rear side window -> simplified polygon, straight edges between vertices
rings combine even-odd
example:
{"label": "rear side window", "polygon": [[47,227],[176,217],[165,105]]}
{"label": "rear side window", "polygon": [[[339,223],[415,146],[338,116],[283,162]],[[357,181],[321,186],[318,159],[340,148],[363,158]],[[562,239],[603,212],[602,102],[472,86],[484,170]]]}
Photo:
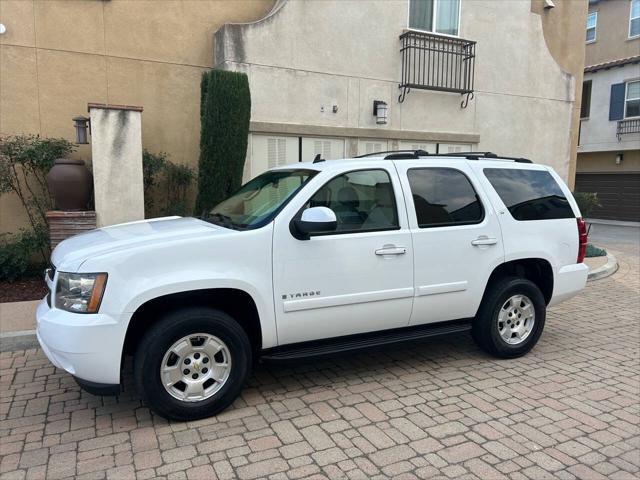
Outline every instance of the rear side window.
{"label": "rear side window", "polygon": [[561,189],[549,172],[538,170],[502,169],[486,168],[483,172],[509,210],[514,219],[521,221],[569,218],[574,218],[575,216],[570,205]]}
{"label": "rear side window", "polygon": [[451,168],[434,168],[410,169],[407,174],[410,185],[419,228],[437,227],[472,224],[481,222],[484,216],[483,208],[473,187],[465,174],[458,170]]}

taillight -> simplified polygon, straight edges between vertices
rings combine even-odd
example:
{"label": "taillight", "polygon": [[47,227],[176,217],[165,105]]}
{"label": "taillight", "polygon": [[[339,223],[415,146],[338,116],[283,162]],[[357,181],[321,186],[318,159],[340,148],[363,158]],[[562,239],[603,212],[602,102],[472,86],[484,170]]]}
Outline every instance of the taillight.
{"label": "taillight", "polygon": [[581,218],[577,218],[578,238],[579,244],[578,248],[577,263],[583,263],[585,256],[588,238],[586,225],[585,221]]}

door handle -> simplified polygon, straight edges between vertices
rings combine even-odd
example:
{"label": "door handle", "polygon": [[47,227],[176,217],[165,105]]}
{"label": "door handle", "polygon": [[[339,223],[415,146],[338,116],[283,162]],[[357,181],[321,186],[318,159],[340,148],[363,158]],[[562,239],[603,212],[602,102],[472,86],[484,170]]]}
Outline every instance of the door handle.
{"label": "door handle", "polygon": [[406,247],[386,246],[385,247],[375,250],[375,254],[378,255],[382,256],[387,255],[401,255],[406,253]]}
{"label": "door handle", "polygon": [[472,245],[477,246],[489,245],[493,245],[498,243],[498,240],[495,238],[491,238],[484,235],[481,235],[471,242]]}

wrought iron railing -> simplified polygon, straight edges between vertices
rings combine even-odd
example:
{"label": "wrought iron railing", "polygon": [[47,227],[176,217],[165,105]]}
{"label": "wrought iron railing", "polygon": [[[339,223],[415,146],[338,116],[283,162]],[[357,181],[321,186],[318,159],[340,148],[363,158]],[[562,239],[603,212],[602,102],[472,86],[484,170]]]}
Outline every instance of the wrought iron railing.
{"label": "wrought iron railing", "polygon": [[628,120],[619,120],[617,123],[617,130],[616,132],[618,141],[621,141],[622,135],[629,134],[640,133],[640,119],[630,119]]}
{"label": "wrought iron railing", "polygon": [[473,98],[474,84],[475,52],[476,42],[454,37],[448,37],[424,32],[412,31],[407,31],[400,36],[401,46],[402,64],[399,102],[403,102],[407,93],[412,89],[420,89],[459,93],[467,97],[461,104],[463,108],[467,106],[469,99]]}

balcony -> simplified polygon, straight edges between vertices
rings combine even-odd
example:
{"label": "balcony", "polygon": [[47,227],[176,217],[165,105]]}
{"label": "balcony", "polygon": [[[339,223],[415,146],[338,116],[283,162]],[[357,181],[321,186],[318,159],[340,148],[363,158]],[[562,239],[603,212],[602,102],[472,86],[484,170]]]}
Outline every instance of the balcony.
{"label": "balcony", "polygon": [[640,118],[635,119],[621,120],[617,121],[617,128],[616,132],[618,141],[621,141],[622,135],[629,134],[640,133]]}
{"label": "balcony", "polygon": [[400,35],[402,63],[399,103],[403,102],[407,93],[412,89],[430,90],[466,94],[466,99],[461,102],[461,107],[466,109],[469,99],[473,98],[474,86],[475,51],[476,42],[454,37],[448,37],[424,32],[408,31]]}

